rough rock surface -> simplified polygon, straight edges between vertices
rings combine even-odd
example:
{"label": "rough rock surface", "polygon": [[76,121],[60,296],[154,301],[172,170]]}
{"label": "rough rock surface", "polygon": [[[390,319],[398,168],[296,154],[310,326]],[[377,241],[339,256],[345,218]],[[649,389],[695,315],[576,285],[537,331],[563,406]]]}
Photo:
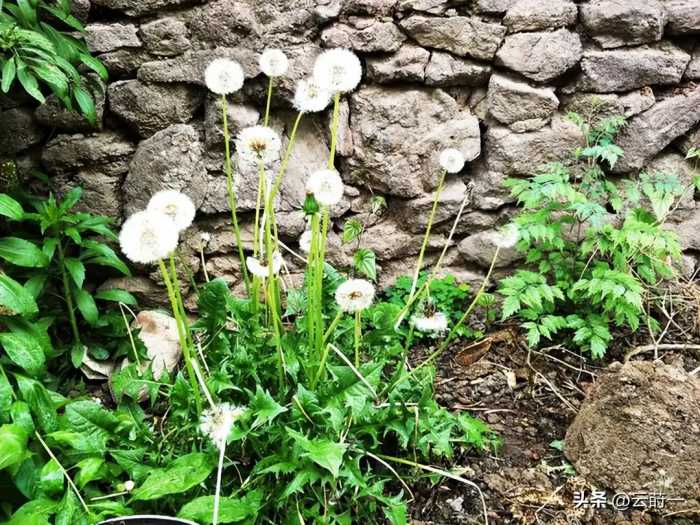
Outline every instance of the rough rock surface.
{"label": "rough rock surface", "polygon": [[627,172],[642,168],[645,163],[667,146],[674,140],[687,132],[700,122],[700,86],[691,90],[671,97],[659,102],[649,109],[633,118],[619,136],[617,142],[626,153],[615,166],[615,172]]}
{"label": "rough rock surface", "polygon": [[[496,253],[497,247],[494,241],[497,233],[493,231],[485,231],[468,236],[459,243],[458,248],[460,254],[465,261],[476,264],[482,268],[488,269],[491,265]],[[494,267],[501,268],[510,266],[517,261],[523,258],[523,255],[513,248],[501,249]]]}
{"label": "rough rock surface", "polygon": [[92,131],[102,129],[104,112],[106,100],[106,87],[103,82],[95,75],[91,78],[92,84],[87,88],[93,97],[95,103],[96,123],[91,123],[79,113],[67,109],[63,106],[55,95],[47,96],[46,102],[37,108],[34,115],[37,121],[42,125],[64,131]]}
{"label": "rough rock surface", "polygon": [[0,155],[13,155],[27,149],[32,146],[41,142],[45,135],[45,131],[35,123],[32,110],[21,108],[15,108],[4,111],[0,111],[0,121],[2,124],[2,130],[0,133]]}
{"label": "rough rock surface", "polygon": [[431,53],[425,49],[411,44],[405,44],[396,52],[390,55],[379,57],[374,57],[368,58],[366,63],[367,69],[367,74],[369,78],[379,83],[385,83],[402,81],[411,82],[423,82],[425,79],[425,71],[430,59]]}
{"label": "rough rock surface", "polygon": [[664,5],[668,13],[668,32],[674,35],[700,34],[700,12],[696,0],[664,0]]}
{"label": "rough rock surface", "polygon": [[95,135],[85,135],[81,134],[67,135],[58,135],[46,144],[42,153],[42,164],[51,174],[61,174],[70,173],[81,169],[100,166],[104,168],[111,167],[118,169],[126,166],[130,157],[134,152],[134,145],[119,134],[112,132]]}
{"label": "rough rock surface", "polygon": [[580,37],[575,33],[566,29],[560,29],[552,32],[542,32],[520,33],[507,36],[502,46],[496,55],[496,63],[519,73],[533,80],[543,82],[552,80],[562,75],[574,67],[581,60],[582,48]]}
{"label": "rough rock surface", "polygon": [[108,91],[109,106],[111,111],[122,119],[143,137],[147,137],[158,131],[167,127],[172,124],[188,122],[203,101],[204,95],[201,91],[185,85],[166,86],[144,83],[138,80],[128,80],[111,84]]}
{"label": "rough rock surface", "polygon": [[678,47],[667,42],[656,46],[646,46],[630,49],[622,49],[603,51],[588,50],[583,55],[581,62],[582,72],[578,87],[580,90],[604,93],[609,92],[629,91],[643,86],[676,84],[680,82],[690,58],[689,54]]}
{"label": "rough rock surface", "polygon": [[511,32],[535,31],[570,26],[576,22],[578,13],[577,6],[570,0],[519,0],[507,10],[503,22]]}
{"label": "rough rock surface", "polygon": [[[403,197],[416,197],[436,186],[439,169],[437,159],[440,149],[448,145],[460,149],[468,160],[474,160],[480,153],[480,132],[477,118],[460,107],[454,99],[441,90],[421,89],[397,90],[366,87],[352,96],[351,109],[353,116],[353,139],[356,154],[348,160],[352,182],[371,184],[373,188]],[[414,109],[418,107],[422,108],[419,114]]]}
{"label": "rough rock surface", "polygon": [[458,86],[476,86],[485,84],[488,80],[491,71],[491,67],[485,64],[473,60],[456,57],[448,53],[435,51],[431,54],[430,61],[425,69],[425,81],[428,85],[441,87]]}
{"label": "rough rock surface", "polygon": [[157,19],[141,26],[140,33],[144,46],[150,53],[160,56],[175,56],[183,53],[191,48],[191,44],[188,37],[188,29],[184,22],[172,17],[166,17]]}
{"label": "rough rock surface", "polygon": [[492,171],[509,175],[531,175],[540,167],[550,162],[570,160],[572,152],[583,143],[583,137],[579,129],[571,122],[561,117],[557,116],[548,127],[535,131],[526,133],[517,133],[505,127],[491,126],[488,131],[486,139],[489,153],[487,157],[488,168]]}
{"label": "rough rock surface", "polygon": [[469,56],[479,59],[488,60],[492,59],[498,48],[507,29],[499,24],[483,22],[477,18],[465,17],[438,18],[415,15],[401,21],[401,25],[405,31],[421,45],[434,48],[446,50],[460,56]]}
{"label": "rough rock surface", "polygon": [[655,42],[662,38],[667,19],[666,11],[663,4],[657,0],[636,0],[632,2],[624,0],[597,0],[581,5],[581,20],[587,31],[598,44],[605,48],[611,48]]}
{"label": "rough rock surface", "polygon": [[93,24],[85,27],[86,34],[85,39],[90,51],[94,53],[102,53],[116,50],[122,48],[137,48],[142,45],[137,33],[137,27],[133,24],[118,24]]}
{"label": "rough rock surface", "polygon": [[700,471],[697,467],[697,459],[700,455],[700,379],[674,366],[649,362],[630,362],[624,365],[615,364],[599,378],[567,432],[565,442],[565,452],[580,475],[593,485],[618,492],[655,491],[691,500],[700,498]]}
{"label": "rough rock surface", "polygon": [[559,105],[559,101],[552,88],[536,88],[525,82],[495,73],[491,78],[488,90],[488,103],[489,113],[498,121],[509,126],[513,131],[520,132],[535,130],[543,127],[547,124]]}
{"label": "rough rock surface", "polygon": [[198,0],[91,0],[93,4],[113,10],[117,11],[121,11],[130,16],[140,16],[157,12],[164,9],[168,9],[194,3]]}
{"label": "rough rock surface", "polygon": [[188,195],[197,206],[201,205],[206,194],[206,171],[203,160],[203,149],[200,143],[198,134],[192,126],[181,124],[176,124],[159,132],[140,143],[131,162],[129,172],[123,186],[127,214],[144,209],[152,194],[162,189],[172,189],[182,191]]}
{"label": "rough rock surface", "polygon": [[367,18],[351,17],[347,23],[337,23],[325,29],[321,34],[321,40],[325,47],[342,47],[364,52],[389,52],[396,51],[407,38],[392,21],[379,21],[373,18]]}

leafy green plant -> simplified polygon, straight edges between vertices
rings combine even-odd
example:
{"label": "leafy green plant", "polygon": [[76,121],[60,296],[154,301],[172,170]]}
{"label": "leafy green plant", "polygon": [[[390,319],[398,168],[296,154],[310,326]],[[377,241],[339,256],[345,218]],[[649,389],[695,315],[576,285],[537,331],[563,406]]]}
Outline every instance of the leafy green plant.
{"label": "leafy green plant", "polygon": [[16,81],[28,95],[42,103],[46,100],[42,86],[53,92],[66,108],[72,109],[77,106],[81,113],[92,123],[96,122],[95,104],[89,90],[90,78],[77,68],[82,65],[95,72],[106,82],[108,74],[100,61],[91,56],[83,40],[75,35],[85,31],[82,25],[71,13],[70,0],[59,0],[52,2],[41,0],[0,0],[0,89],[7,94]]}
{"label": "leafy green plant", "polygon": [[612,338],[611,326],[638,330],[642,324],[653,330],[658,326],[647,305],[650,290],[660,281],[674,276],[673,262],[681,256],[677,235],[662,226],[679,198],[690,189],[682,186],[676,174],[662,172],[642,173],[637,179],[616,183],[605,174],[625,152],[613,142],[625,119],[618,117],[608,118],[594,124],[573,113],[569,117],[580,126],[586,137],[586,146],[575,150],[571,166],[558,163],[547,166],[529,179],[510,179],[507,184],[523,209],[516,219],[520,238],[517,249],[525,255],[528,269],[521,269],[502,281],[499,291],[503,298],[503,320],[516,315],[523,321],[529,344],[533,346],[556,335],[571,334],[573,343],[596,358],[603,356]]}

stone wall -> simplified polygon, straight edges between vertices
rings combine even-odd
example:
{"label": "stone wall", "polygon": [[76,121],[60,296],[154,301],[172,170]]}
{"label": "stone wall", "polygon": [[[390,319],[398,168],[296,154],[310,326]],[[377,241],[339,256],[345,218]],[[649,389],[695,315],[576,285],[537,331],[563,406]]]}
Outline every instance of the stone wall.
{"label": "stone wall", "polygon": [[[457,237],[449,252],[447,270],[468,281],[477,280],[490,260],[489,231],[506,222],[515,209],[501,183],[508,176],[526,176],[543,163],[564,157],[581,142],[581,134],[563,115],[570,110],[586,110],[595,96],[607,113],[627,115],[629,123],[619,140],[627,153],[615,170],[624,177],[645,168],[675,170],[687,181],[692,173],[682,154],[700,141],[700,42],[700,0],[328,0],[74,0],[76,15],[87,22],[88,44],[112,73],[109,85],[96,92],[100,119],[97,129],[50,101],[40,108],[16,107],[0,98],[0,155],[17,157],[23,169],[40,164],[60,190],[80,183],[86,189],[85,208],[120,218],[144,206],[152,192],[168,187],[190,194],[199,209],[197,225],[185,236],[186,253],[196,275],[204,274],[197,254],[201,231],[212,234],[206,247],[208,275],[222,275],[236,283],[238,276],[226,196],[219,105],[203,86],[203,70],[214,57],[232,57],[240,61],[250,80],[229,107],[233,132],[259,121],[266,81],[257,70],[257,55],[266,47],[280,47],[291,57],[291,70],[276,92],[273,126],[286,133],[294,116],[288,102],[296,81],[308,73],[321,49],[340,46],[354,49],[363,59],[366,75],[360,88],[343,101],[338,165],[347,184],[346,199],[333,212],[335,230],[331,238],[331,260],[338,265],[349,261],[337,235],[344,219],[356,215],[368,225],[363,243],[377,252],[384,283],[409,270],[416,256],[437,179],[436,154],[446,145],[459,147],[470,161],[463,174],[449,178],[440,206],[431,247],[440,250],[467,190],[474,196],[457,228]],[[305,226],[301,206],[307,173],[320,167],[328,153],[328,114],[304,119],[279,204],[281,234],[292,247]],[[691,267],[700,251],[700,207],[688,197],[676,218]],[[250,223],[256,188],[255,177],[243,176],[238,185],[244,222]],[[371,194],[385,194],[389,208],[380,218],[371,213]],[[154,285],[145,277],[133,279],[128,287],[148,295]]]}

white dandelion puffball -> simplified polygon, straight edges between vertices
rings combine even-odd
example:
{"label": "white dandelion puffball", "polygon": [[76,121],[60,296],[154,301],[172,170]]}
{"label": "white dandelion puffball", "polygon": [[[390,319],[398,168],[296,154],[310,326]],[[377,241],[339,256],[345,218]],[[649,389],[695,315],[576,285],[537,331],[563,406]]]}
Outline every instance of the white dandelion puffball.
{"label": "white dandelion puffball", "polygon": [[280,49],[266,49],[261,55],[259,63],[261,71],[269,77],[278,77],[283,75],[288,71],[289,63],[287,56]]}
{"label": "white dandelion puffball", "polygon": [[134,490],[135,486],[135,482],[132,480],[127,480],[124,484],[124,490],[127,492],[131,492]]}
{"label": "white dandelion puffball", "polygon": [[208,245],[211,240],[211,234],[207,232],[201,232],[200,235],[200,239],[203,245]]}
{"label": "white dandelion puffball", "polygon": [[202,414],[200,422],[200,429],[203,434],[211,439],[214,444],[219,448],[224,448],[234,424],[247,410],[243,407],[235,406],[228,403],[222,403],[215,407],[204,411]]}
{"label": "white dandelion puffball", "polygon": [[268,164],[278,160],[281,147],[281,140],[278,134],[270,128],[265,126],[253,126],[244,129],[240,132],[236,141],[236,147],[241,159],[249,163],[256,164],[260,162]]}
{"label": "white dandelion puffball", "polygon": [[[270,269],[269,265],[262,264],[260,260],[254,257],[250,256],[246,258],[246,265],[249,271],[255,276],[261,278],[268,278]],[[282,255],[276,250],[272,255],[272,273],[275,275],[279,273],[282,267],[284,261]]]}
{"label": "white dandelion puffball", "polygon": [[363,279],[350,279],[339,286],[336,291],[335,296],[336,301],[341,310],[345,312],[352,313],[366,309],[372,304],[375,293],[374,285],[368,281]]}
{"label": "white dandelion puffball", "polygon": [[442,151],[440,155],[439,162],[442,168],[449,173],[457,173],[461,171],[465,164],[465,159],[461,151],[453,148],[449,148]]}
{"label": "white dandelion puffball", "polygon": [[338,48],[329,50],[322,53],[316,60],[313,72],[314,77],[320,86],[334,94],[348,92],[354,90],[360,82],[362,77],[362,66],[360,60],[352,51]]}
{"label": "white dandelion puffball", "polygon": [[434,313],[425,315],[417,315],[412,317],[412,321],[416,329],[421,332],[437,334],[444,333],[448,327],[448,318],[443,312],[435,312]]}
{"label": "white dandelion puffball", "polygon": [[517,224],[511,223],[493,235],[493,241],[494,245],[502,249],[509,249],[515,247],[519,240],[519,230]]}
{"label": "white dandelion puffball", "polygon": [[178,231],[170,217],[162,213],[147,211],[141,211],[131,216],[123,225],[119,238],[121,249],[125,256],[133,262],[143,264],[150,264],[166,258],[178,247]]}
{"label": "white dandelion puffball", "polygon": [[330,104],[332,96],[331,92],[323,88],[313,79],[304,79],[299,82],[295,91],[294,104],[295,108],[300,112],[305,113],[313,113],[323,111]]}
{"label": "white dandelion puffball", "polygon": [[306,230],[300,237],[298,241],[301,252],[308,253],[311,251],[312,235],[312,230]]}
{"label": "white dandelion puffball", "polygon": [[241,89],[244,83],[245,75],[243,70],[239,63],[233,60],[220,58],[212,61],[205,70],[205,83],[208,89],[214,93],[220,95],[229,95]]}
{"label": "white dandelion puffball", "polygon": [[196,212],[195,206],[191,199],[186,195],[178,191],[172,190],[162,190],[153,195],[147,207],[147,211],[161,213],[169,217],[175,225],[176,229],[180,232],[188,228],[193,222]]}
{"label": "white dandelion puffball", "polygon": [[307,182],[306,188],[307,192],[313,194],[316,200],[320,205],[329,206],[334,206],[340,202],[344,193],[344,185],[338,171],[331,169],[323,169],[315,172],[311,174]]}

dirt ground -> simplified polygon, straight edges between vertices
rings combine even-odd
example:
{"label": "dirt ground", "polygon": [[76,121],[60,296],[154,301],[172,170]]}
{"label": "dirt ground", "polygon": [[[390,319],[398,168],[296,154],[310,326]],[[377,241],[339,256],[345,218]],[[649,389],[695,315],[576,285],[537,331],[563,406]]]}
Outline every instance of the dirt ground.
{"label": "dirt ground", "polygon": [[[604,368],[614,361],[658,359],[696,373],[700,363],[700,352],[687,350],[647,351],[632,355],[629,350],[647,345],[654,339],[642,332],[633,337],[621,332],[603,360],[594,362],[581,357],[579,352],[556,346],[538,351],[528,351],[516,327],[500,327],[491,333],[491,343],[468,347],[456,345],[442,356],[436,381],[439,400],[450,409],[467,411],[487,422],[503,441],[499,451],[489,455],[468,454],[456,458],[451,468],[478,485],[484,494],[490,524],[593,525],[683,525],[700,524],[700,508],[690,512],[678,512],[678,506],[650,510],[616,511],[610,503],[604,509],[580,508],[574,502],[574,492],[584,490],[590,494],[592,487],[572,469],[559,446],[588,391]],[[413,525],[484,524],[484,517],[478,491],[463,484],[447,480],[435,486],[426,485],[416,490],[412,509]],[[690,294],[691,302],[669,302],[660,313],[666,327],[663,337],[656,337],[656,344],[696,344],[700,343],[698,307]],[[422,353],[418,349],[414,357],[419,361]]]}

